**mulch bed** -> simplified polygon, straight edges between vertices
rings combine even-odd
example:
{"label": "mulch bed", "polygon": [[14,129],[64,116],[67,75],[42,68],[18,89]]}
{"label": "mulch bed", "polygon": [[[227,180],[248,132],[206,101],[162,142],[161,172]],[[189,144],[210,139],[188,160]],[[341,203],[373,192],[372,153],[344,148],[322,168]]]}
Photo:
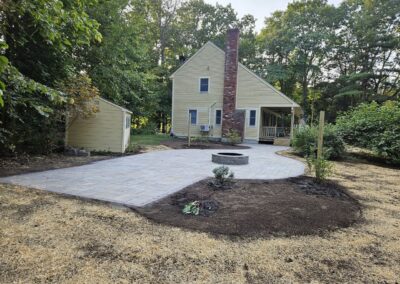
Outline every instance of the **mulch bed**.
{"label": "mulch bed", "polygon": [[15,157],[0,157],[0,177],[15,175],[48,170],[70,167],[83,165],[98,161],[112,158],[112,156],[98,155],[87,157],[67,156],[62,154],[54,153],[55,154],[43,155],[22,155]]}
{"label": "mulch bed", "polygon": [[191,142],[191,146],[189,147],[186,139],[179,139],[177,138],[172,140],[162,141],[161,144],[174,149],[248,149],[251,147],[240,145],[232,145],[224,143],[219,142],[201,141],[193,141]]}
{"label": "mulch bed", "polygon": [[[230,189],[216,190],[210,186],[210,179],[206,179],[189,186],[181,191],[146,207],[137,209],[142,214],[155,222],[220,235],[250,237],[283,236],[321,234],[326,231],[350,226],[361,217],[361,209],[359,203],[347,193],[345,189],[335,183],[331,182],[322,185],[316,184],[310,177],[302,176],[301,177],[279,180],[236,180]],[[183,206],[192,201],[200,201],[201,207],[204,204],[212,209],[202,208],[199,215],[186,215],[182,213]]]}

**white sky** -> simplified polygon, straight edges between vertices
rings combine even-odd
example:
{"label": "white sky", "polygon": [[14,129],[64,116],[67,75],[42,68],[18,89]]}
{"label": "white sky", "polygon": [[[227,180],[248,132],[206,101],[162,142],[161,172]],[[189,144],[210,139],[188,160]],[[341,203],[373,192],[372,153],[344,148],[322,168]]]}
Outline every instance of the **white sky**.
{"label": "white sky", "polygon": [[[206,3],[214,4],[218,3],[225,6],[230,3],[237,13],[239,17],[241,17],[246,14],[251,14],[257,19],[256,24],[256,31],[259,32],[264,25],[264,21],[265,17],[269,17],[274,11],[279,10],[285,10],[289,2],[293,2],[290,0],[205,0]],[[336,7],[342,0],[328,0],[329,4],[334,4]]]}

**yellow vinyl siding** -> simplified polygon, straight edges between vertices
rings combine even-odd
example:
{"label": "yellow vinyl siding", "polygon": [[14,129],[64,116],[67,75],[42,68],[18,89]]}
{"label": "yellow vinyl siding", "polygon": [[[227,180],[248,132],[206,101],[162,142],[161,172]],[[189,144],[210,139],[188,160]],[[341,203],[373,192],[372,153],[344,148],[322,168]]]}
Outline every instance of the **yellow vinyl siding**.
{"label": "yellow vinyl siding", "polygon": [[82,148],[93,150],[117,152],[123,152],[123,132],[125,123],[124,122],[124,111],[101,100],[98,100],[99,111],[92,116],[86,119],[77,118],[73,120],[70,126],[67,130],[67,144],[73,147]]}
{"label": "yellow vinyl siding", "polygon": [[[188,122],[188,109],[197,109],[197,125],[191,125],[191,135],[196,136],[200,136],[200,124],[214,125],[215,108],[222,108],[223,79],[224,73],[224,54],[217,48],[211,44],[209,44],[198,53],[187,65],[183,66],[179,72],[174,75],[173,86],[173,123],[172,128],[175,135],[182,136],[187,136]],[[200,93],[200,84],[199,79],[203,77],[209,77],[209,93]],[[209,107],[216,103],[211,109]],[[210,130],[210,134],[214,131]],[[218,131],[220,138],[220,131]]]}
{"label": "yellow vinyl siding", "polygon": [[267,85],[253,74],[248,71],[241,65],[239,65],[238,72],[237,100],[236,104],[238,108],[252,108],[267,105],[271,107],[275,105],[279,106],[284,105],[291,105],[290,101],[286,98],[282,96],[275,90],[271,87]]}
{"label": "yellow vinyl siding", "polygon": [[[188,109],[198,109],[198,126],[191,125],[191,135],[196,136],[200,135],[200,124],[209,124],[214,128],[210,130],[209,136],[221,138],[221,127],[215,127],[215,109],[222,109],[223,95],[224,71],[224,65],[225,55],[223,51],[213,44],[209,42],[201,49],[185,64],[173,74],[172,128],[175,135],[182,136],[187,136],[188,120]],[[260,110],[262,106],[269,106],[290,107],[294,104],[286,97],[239,63],[237,92],[236,103],[236,108],[246,110],[245,133],[244,132],[245,139],[254,140],[258,140],[260,124]],[[209,93],[200,93],[199,84],[199,78],[204,77],[209,78]],[[256,110],[256,124],[254,127],[249,125],[249,110]]]}

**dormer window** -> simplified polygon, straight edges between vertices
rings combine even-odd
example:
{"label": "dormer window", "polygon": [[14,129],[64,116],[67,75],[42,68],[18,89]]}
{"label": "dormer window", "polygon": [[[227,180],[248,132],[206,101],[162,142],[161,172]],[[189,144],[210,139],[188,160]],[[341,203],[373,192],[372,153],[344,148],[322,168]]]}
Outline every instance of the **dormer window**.
{"label": "dormer window", "polygon": [[200,92],[203,93],[208,93],[209,91],[209,78],[205,77],[201,78],[200,79]]}

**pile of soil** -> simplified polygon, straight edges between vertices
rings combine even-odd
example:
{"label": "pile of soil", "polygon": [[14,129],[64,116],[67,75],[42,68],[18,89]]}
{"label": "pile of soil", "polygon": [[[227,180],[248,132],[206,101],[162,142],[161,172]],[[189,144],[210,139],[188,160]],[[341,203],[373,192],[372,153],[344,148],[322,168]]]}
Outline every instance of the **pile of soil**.
{"label": "pile of soil", "polygon": [[[181,191],[148,206],[136,210],[153,221],[164,224],[216,234],[247,237],[282,236],[320,234],[326,231],[350,226],[361,217],[361,209],[359,203],[338,184],[331,182],[321,185],[316,183],[309,177],[304,176],[300,177],[280,180],[236,180],[231,189],[217,190],[209,185],[210,179],[206,179],[189,186]],[[188,203],[194,201],[211,201],[218,205],[212,214],[186,215],[182,213],[183,207]]]}
{"label": "pile of soil", "polygon": [[248,149],[251,147],[240,145],[232,145],[224,143],[219,142],[203,141],[192,141],[190,147],[189,147],[186,139],[175,139],[171,140],[163,141],[162,140],[161,145],[164,145],[173,149]]}

